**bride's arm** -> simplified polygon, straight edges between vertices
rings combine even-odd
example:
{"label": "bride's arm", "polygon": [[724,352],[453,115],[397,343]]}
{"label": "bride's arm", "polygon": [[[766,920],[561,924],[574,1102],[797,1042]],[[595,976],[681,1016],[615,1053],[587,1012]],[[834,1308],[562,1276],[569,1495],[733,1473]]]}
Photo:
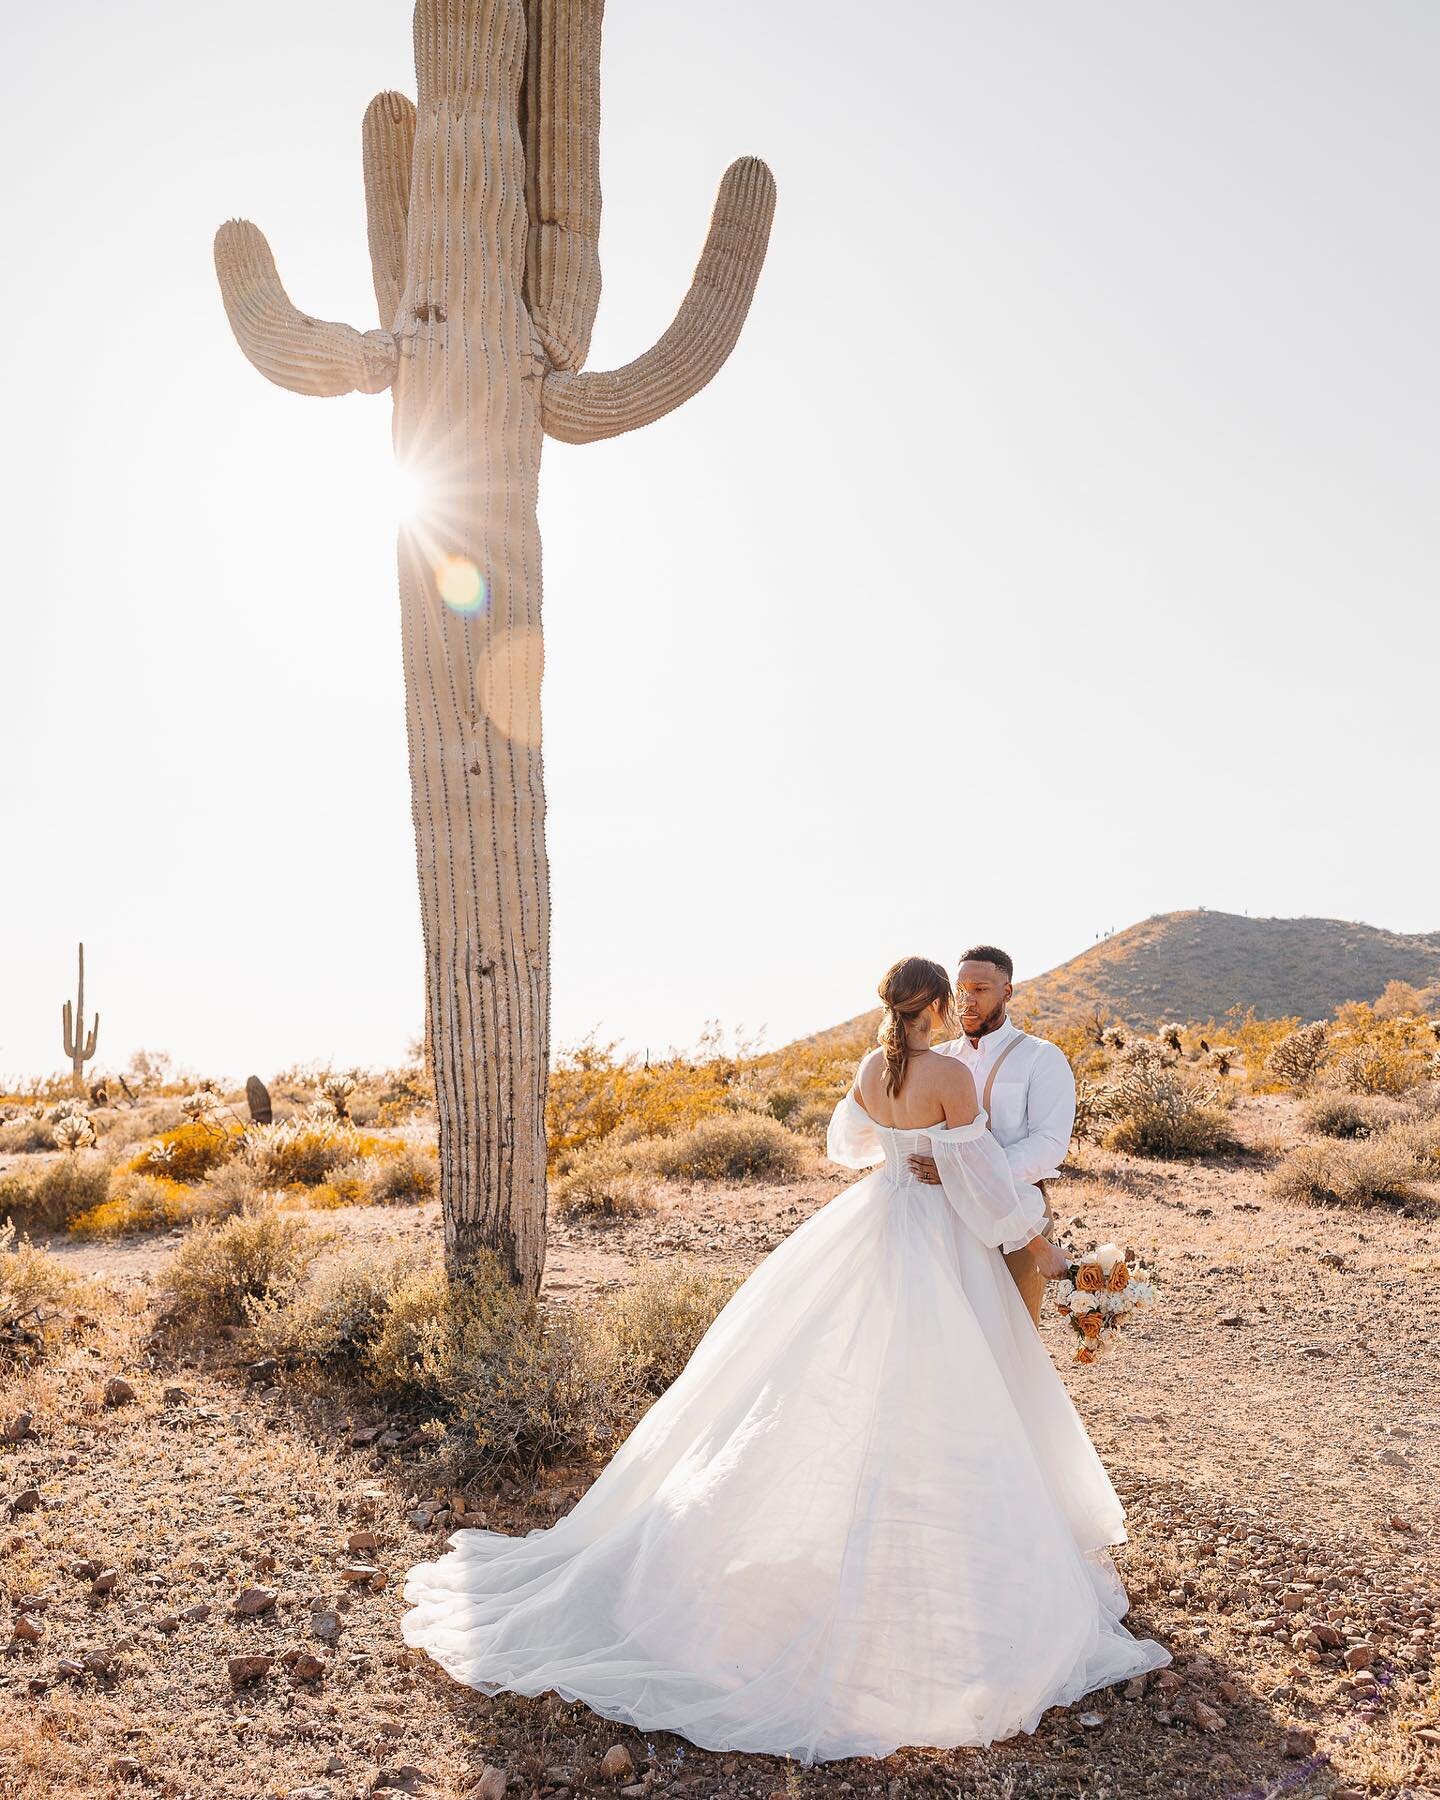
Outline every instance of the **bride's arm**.
{"label": "bride's arm", "polygon": [[992,1249],[1019,1240],[1030,1250],[1041,1270],[1048,1273],[1059,1254],[1043,1235],[1046,1219],[1043,1196],[1032,1187],[1017,1188],[1005,1154],[988,1129],[988,1119],[978,1104],[973,1079],[963,1063],[946,1070],[942,1096],[947,1124],[928,1133],[931,1151],[946,1199],[964,1223]]}
{"label": "bride's arm", "polygon": [[826,1154],[830,1160],[849,1168],[865,1168],[883,1160],[884,1151],[873,1121],[857,1099],[853,1085],[835,1106],[828,1128]]}

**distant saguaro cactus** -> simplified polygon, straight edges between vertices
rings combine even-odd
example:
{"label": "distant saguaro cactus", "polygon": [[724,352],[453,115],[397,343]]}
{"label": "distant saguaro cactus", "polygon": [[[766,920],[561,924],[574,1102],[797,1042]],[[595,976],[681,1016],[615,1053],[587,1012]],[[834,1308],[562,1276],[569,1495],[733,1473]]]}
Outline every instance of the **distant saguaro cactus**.
{"label": "distant saguaro cactus", "polygon": [[549,1046],[549,889],[541,741],[541,562],[536,507],[543,435],[585,444],[654,422],[697,392],[721,367],[737,340],[763,263],[776,196],[764,163],[743,157],[725,173],[692,285],[671,327],[640,358],[609,374],[583,370],[600,295],[599,70],[603,0],[419,0],[413,19],[419,106],[393,91],[372,100],[361,128],[369,246],[381,328],[363,332],[298,312],[283,290],[267,240],[248,220],[228,220],[215,236],[215,263],[228,318],[244,354],[272,382],[317,397],[394,389],[393,446],[427,498],[399,539],[399,571],[409,753],[426,970],[427,1038],[434,1062],[447,1268],[460,1276],[483,1248],[495,1249],[520,1287],[538,1290],[545,1249],[545,1101]]}
{"label": "distant saguaro cactus", "polygon": [[82,942],[78,947],[78,991],[74,1011],[69,1000],[63,1002],[62,1017],[64,1054],[72,1060],[72,1090],[78,1097],[87,1093],[83,1075],[83,1064],[94,1056],[98,1032],[98,1011],[95,1016],[87,1038],[84,1032],[84,953]]}

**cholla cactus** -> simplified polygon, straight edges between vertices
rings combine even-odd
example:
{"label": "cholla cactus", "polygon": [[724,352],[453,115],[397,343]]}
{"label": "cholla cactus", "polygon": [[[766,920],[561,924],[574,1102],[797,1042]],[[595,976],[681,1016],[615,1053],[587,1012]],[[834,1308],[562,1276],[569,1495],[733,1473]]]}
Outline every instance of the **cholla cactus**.
{"label": "cholla cactus", "polygon": [[217,1106],[218,1096],[213,1088],[202,1085],[184,1098],[180,1104],[180,1109],[185,1118],[192,1122],[198,1122],[208,1119]]}
{"label": "cholla cactus", "polygon": [[1101,1047],[1116,1051],[1122,1050],[1126,1047],[1127,1039],[1125,1032],[1118,1026],[1104,1028],[1100,1040]]}
{"label": "cholla cactus", "polygon": [[229,321],[245,355],[272,382],[314,396],[394,391],[393,446],[426,495],[398,548],[407,724],[426,975],[426,1039],[434,1056],[447,1268],[456,1277],[491,1249],[530,1295],[539,1291],[545,1243],[545,1103],[549,1050],[549,890],[540,712],[543,652],[537,499],[543,437],[588,444],[655,422],[695,394],[719,371],[738,339],[763,263],[776,195],[765,164],[745,156],[725,173],[689,293],[671,326],[645,354],[611,373],[584,369],[600,294],[600,55],[603,0],[419,0],[413,15],[418,101],[387,91],[369,103],[361,135],[378,329],[363,332],[299,312],[284,291],[267,241],[251,222],[232,218],[216,233],[215,264]]}
{"label": "cholla cactus", "polygon": [[98,1034],[98,1011],[92,1023],[87,1037],[84,1032],[84,959],[83,942],[78,945],[78,994],[73,1013],[70,1001],[63,1002],[62,1021],[64,1053],[71,1058],[73,1090],[76,1095],[83,1097],[85,1090],[82,1065],[94,1056]]}
{"label": "cholla cactus", "polygon": [[82,1113],[70,1113],[60,1118],[53,1127],[54,1140],[58,1147],[72,1154],[79,1149],[93,1146],[96,1141],[96,1132],[90,1119]]}
{"label": "cholla cactus", "polygon": [[333,1111],[333,1116],[339,1120],[349,1120],[348,1103],[356,1089],[357,1083],[353,1076],[346,1074],[333,1074],[326,1077],[322,1084],[321,1093],[323,1099]]}
{"label": "cholla cactus", "polygon": [[1236,1053],[1232,1046],[1215,1046],[1209,1051],[1205,1063],[1221,1077],[1229,1076]]}
{"label": "cholla cactus", "polygon": [[1315,1021],[1285,1036],[1272,1050],[1267,1060],[1267,1068],[1275,1078],[1298,1090],[1303,1090],[1312,1082],[1323,1064],[1329,1045],[1330,1027],[1326,1021]]}
{"label": "cholla cactus", "polygon": [[84,1106],[82,1101],[73,1097],[68,1097],[58,1102],[50,1111],[49,1117],[51,1124],[56,1124],[69,1116],[84,1115]]}
{"label": "cholla cactus", "polygon": [[1178,1054],[1183,1051],[1182,1033],[1183,1027],[1177,1022],[1173,1022],[1164,1026],[1159,1033],[1160,1042]]}
{"label": "cholla cactus", "polygon": [[1104,1086],[1081,1077],[1076,1080],[1076,1104],[1073,1135],[1083,1141],[1099,1137],[1112,1116],[1113,1106],[1110,1094]]}

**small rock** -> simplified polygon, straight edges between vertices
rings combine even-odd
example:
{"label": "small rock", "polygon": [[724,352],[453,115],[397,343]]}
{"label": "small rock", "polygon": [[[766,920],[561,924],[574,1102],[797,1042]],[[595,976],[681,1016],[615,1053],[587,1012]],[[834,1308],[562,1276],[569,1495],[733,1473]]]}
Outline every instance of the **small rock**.
{"label": "small rock", "polygon": [[278,1370],[278,1361],[273,1358],[264,1358],[247,1365],[247,1377],[252,1383],[269,1384]]}
{"label": "small rock", "polygon": [[70,1658],[61,1658],[57,1664],[57,1674],[63,1678],[77,1680],[82,1679],[85,1672],[84,1666],[78,1661]]}
{"label": "small rock", "polygon": [[1191,1704],[1190,1715],[1193,1722],[1199,1729],[1211,1733],[1216,1733],[1225,1730],[1226,1721],[1217,1710],[1199,1699],[1194,1699]]}
{"label": "small rock", "polygon": [[1123,1690],[1124,1698],[1131,1700],[1137,1700],[1143,1697],[1146,1691],[1147,1683],[1147,1675],[1143,1673],[1130,1679]]}
{"label": "small rock", "polygon": [[1392,1529],[1407,1534],[1416,1532],[1415,1526],[1401,1515],[1396,1514],[1389,1517],[1387,1523]]}
{"label": "small rock", "polygon": [[49,1680],[43,1676],[31,1676],[27,1682],[27,1691],[32,1695],[36,1696],[45,1694],[49,1690]]}
{"label": "small rock", "polygon": [[1369,1643],[1361,1642],[1353,1644],[1346,1650],[1344,1660],[1347,1666],[1354,1670],[1363,1670],[1369,1668],[1373,1662],[1375,1653],[1374,1646]]}
{"label": "small rock", "polygon": [[313,1613],[310,1622],[311,1635],[322,1641],[332,1643],[338,1640],[342,1629],[342,1621],[339,1613],[332,1609]]}
{"label": "small rock", "polygon": [[420,1530],[429,1529],[433,1523],[437,1514],[443,1510],[440,1506],[429,1503],[422,1503],[407,1514],[408,1522]]}
{"label": "small rock", "polygon": [[325,1673],[325,1662],[306,1649],[293,1648],[284,1653],[281,1659],[282,1663],[297,1681],[314,1681]]}
{"label": "small rock", "polygon": [[397,1765],[380,1769],[372,1785],[372,1792],[387,1791],[397,1791],[414,1794],[429,1778],[419,1768],[412,1765]]}
{"label": "small rock", "polygon": [[339,1572],[341,1579],[348,1583],[358,1584],[371,1582],[381,1572],[373,1565],[357,1563],[342,1565]]}
{"label": "small rock", "polygon": [[379,1539],[376,1533],[368,1529],[351,1532],[347,1538],[347,1549],[352,1555],[376,1551],[379,1546]]}
{"label": "small rock", "polygon": [[600,1773],[604,1779],[615,1781],[623,1780],[633,1774],[635,1766],[632,1756],[627,1746],[622,1743],[617,1743],[608,1748],[601,1760]]}
{"label": "small rock", "polygon": [[1342,1634],[1338,1629],[1327,1623],[1322,1623],[1315,1624],[1313,1631],[1323,1647],[1330,1648],[1339,1647],[1343,1642]]}
{"label": "small rock", "polygon": [[13,1637],[15,1641],[33,1643],[40,1642],[44,1633],[44,1625],[22,1612],[16,1618],[13,1628]]}
{"label": "small rock", "polygon": [[122,1377],[114,1376],[107,1382],[104,1392],[104,1404],[108,1407],[114,1407],[134,1401],[136,1396],[133,1386]]}
{"label": "small rock", "polygon": [[171,1384],[164,1387],[162,1396],[165,1404],[171,1406],[185,1405],[189,1402],[190,1396],[187,1390],[180,1386]]}
{"label": "small rock", "polygon": [[492,1764],[487,1763],[484,1767],[478,1783],[472,1792],[473,1800],[504,1800],[507,1786],[506,1772]]}
{"label": "small rock", "polygon": [[113,1666],[113,1657],[109,1651],[98,1647],[82,1653],[81,1662],[87,1672],[102,1678],[111,1674]]}
{"label": "small rock", "polygon": [[39,1491],[33,1487],[22,1491],[10,1501],[10,1511],[12,1515],[32,1511],[39,1507],[41,1499]]}
{"label": "small rock", "polygon": [[1223,1325],[1233,1327],[1242,1325],[1244,1321],[1241,1314],[1237,1312],[1230,1312],[1219,1315],[1217,1322]]}
{"label": "small rock", "polygon": [[18,1443],[35,1434],[32,1428],[32,1414],[21,1412],[0,1430],[0,1441],[9,1444]]}
{"label": "small rock", "polygon": [[129,1756],[119,1756],[112,1760],[109,1771],[119,1780],[129,1780],[139,1777],[143,1772],[142,1764],[136,1758]]}
{"label": "small rock", "polygon": [[202,1622],[210,1616],[212,1609],[211,1604],[202,1602],[185,1609],[180,1615],[181,1621],[189,1623],[197,1623]]}
{"label": "small rock", "polygon": [[166,1635],[172,1635],[180,1629],[180,1621],[172,1615],[167,1615],[154,1621],[154,1628]]}
{"label": "small rock", "polygon": [[1092,1730],[1097,1729],[1105,1724],[1105,1716],[1097,1711],[1087,1711],[1079,1713],[1077,1722],[1086,1730]]}
{"label": "small rock", "polygon": [[1286,1727],[1283,1737],[1283,1754],[1288,1758],[1307,1758],[1315,1754],[1316,1742],[1314,1733],[1308,1729],[1300,1727]]}
{"label": "small rock", "polygon": [[289,1800],[333,1800],[333,1791],[330,1785],[325,1783],[319,1783],[288,1790]]}
{"label": "small rock", "polygon": [[1158,1690],[1167,1693],[1172,1693],[1178,1690],[1183,1684],[1183,1677],[1175,1669],[1168,1667],[1161,1670],[1155,1677],[1155,1685]]}
{"label": "small rock", "polygon": [[113,1590],[119,1578],[119,1571],[113,1567],[104,1569],[93,1578],[91,1585],[91,1593],[97,1595],[107,1594]]}
{"label": "small rock", "polygon": [[238,1687],[263,1678],[269,1672],[274,1660],[271,1656],[262,1654],[246,1654],[229,1657],[227,1666],[231,1685]]}
{"label": "small rock", "polygon": [[243,1616],[256,1616],[274,1607],[278,1595],[276,1590],[264,1587],[254,1587],[243,1590],[234,1602],[233,1611]]}
{"label": "small rock", "polygon": [[1226,1702],[1232,1704],[1238,1702],[1242,1696],[1242,1689],[1236,1682],[1226,1679],[1218,1683],[1217,1690],[1221,1698]]}
{"label": "small rock", "polygon": [[383,1427],[362,1427],[356,1428],[351,1431],[349,1440],[352,1447],[358,1448],[373,1443],[381,1434]]}

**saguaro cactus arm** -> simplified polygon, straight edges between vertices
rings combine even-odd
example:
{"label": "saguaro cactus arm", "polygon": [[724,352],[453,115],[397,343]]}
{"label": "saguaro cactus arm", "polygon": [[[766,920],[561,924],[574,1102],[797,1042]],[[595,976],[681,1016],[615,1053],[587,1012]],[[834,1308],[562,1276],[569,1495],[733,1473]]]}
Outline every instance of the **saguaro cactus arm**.
{"label": "saguaro cactus arm", "polygon": [[688,293],[672,325],[649,351],[619,370],[608,372],[552,371],[544,380],[541,399],[543,426],[549,436],[571,443],[592,442],[645,426],[677,408],[709,382],[725,362],[737,342],[763,265],[776,199],[775,181],[765,162],[747,156],[733,163],[722,179],[706,242]]}
{"label": "saguaro cactus arm", "polygon": [[526,0],[526,66],[522,106],[528,223],[525,291],[532,322],[554,368],[571,371],[583,368],[602,291],[599,251],[601,192],[599,179],[600,61],[604,0]]}
{"label": "saguaro cactus arm", "polygon": [[362,148],[368,239],[380,326],[388,332],[396,329],[399,304],[405,285],[406,236],[417,107],[407,96],[392,90],[376,95],[367,108],[362,125]]}
{"label": "saguaro cactus arm", "polygon": [[214,246],[215,265],[225,307],[234,334],[247,359],[271,381],[296,393],[326,397],[353,392],[378,393],[392,386],[398,361],[396,341],[388,330],[360,333],[348,325],[314,319],[295,308],[281,284],[269,244],[252,222],[233,218],[218,228]]}

